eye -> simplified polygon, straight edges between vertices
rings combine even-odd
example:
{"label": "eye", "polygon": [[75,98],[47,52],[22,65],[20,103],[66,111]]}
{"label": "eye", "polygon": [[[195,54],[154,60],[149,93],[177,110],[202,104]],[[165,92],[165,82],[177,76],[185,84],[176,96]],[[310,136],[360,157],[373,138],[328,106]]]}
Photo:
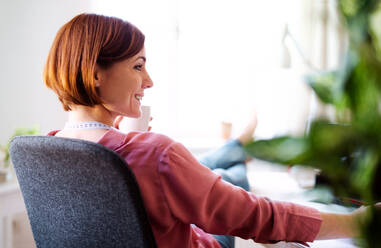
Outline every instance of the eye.
{"label": "eye", "polygon": [[139,71],[142,71],[143,65],[141,64],[137,64],[139,65],[135,65],[134,68],[135,69]]}

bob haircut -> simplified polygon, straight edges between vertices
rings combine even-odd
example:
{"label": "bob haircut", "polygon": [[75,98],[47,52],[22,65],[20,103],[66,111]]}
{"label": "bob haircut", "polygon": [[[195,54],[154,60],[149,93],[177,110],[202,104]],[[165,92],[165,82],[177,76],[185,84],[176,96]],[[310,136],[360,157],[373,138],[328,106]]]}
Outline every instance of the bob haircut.
{"label": "bob haircut", "polygon": [[62,104],[65,111],[70,111],[73,104],[78,105],[93,106],[102,103],[95,87],[95,67],[96,65],[106,68],[116,62],[130,58],[137,54],[143,48],[145,37],[141,31],[129,22],[113,17],[84,13],[76,16],[62,27],[61,27],[56,36],[49,53],[45,66],[43,76],[46,86],[53,90],[57,95]]}

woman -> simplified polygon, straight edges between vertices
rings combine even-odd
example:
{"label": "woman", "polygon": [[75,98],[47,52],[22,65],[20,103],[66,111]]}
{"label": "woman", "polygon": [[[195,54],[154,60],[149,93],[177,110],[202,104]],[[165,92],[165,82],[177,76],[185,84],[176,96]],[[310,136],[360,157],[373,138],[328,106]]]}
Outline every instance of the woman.
{"label": "woman", "polygon": [[[119,116],[139,117],[141,102],[145,90],[152,87],[153,83],[145,67],[146,58],[144,46],[144,35],[135,27],[129,23],[116,18],[90,14],[82,14],[75,17],[60,29],[51,48],[44,71],[44,79],[47,86],[56,92],[65,110],[69,112],[68,121],[62,130],[51,132],[50,135],[88,140],[104,145],[114,150],[124,158],[132,169],[138,181],[158,247],[233,247],[232,240],[229,236],[214,236],[210,234],[239,236],[246,239],[251,238],[258,242],[275,242],[281,240],[303,242],[312,241],[317,238],[353,237],[357,234],[356,221],[363,212],[359,211],[350,214],[342,215],[320,213],[313,209],[289,203],[273,202],[266,198],[258,197],[221,179],[219,175],[197,161],[185,147],[165,136],[149,132],[132,132],[124,134],[115,129],[120,121]],[[234,181],[227,172],[232,168],[244,169],[242,145],[249,140],[257,122],[253,121],[241,137],[205,159],[205,164],[217,170],[227,180]],[[247,187],[244,176],[241,187]],[[223,155],[234,155],[226,159]]]}

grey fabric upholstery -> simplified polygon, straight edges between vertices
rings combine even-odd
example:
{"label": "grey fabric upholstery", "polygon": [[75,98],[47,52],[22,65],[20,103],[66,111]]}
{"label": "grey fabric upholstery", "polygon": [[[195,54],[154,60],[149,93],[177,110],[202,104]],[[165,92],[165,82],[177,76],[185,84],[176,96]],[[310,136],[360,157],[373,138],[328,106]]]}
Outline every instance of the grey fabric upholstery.
{"label": "grey fabric upholstery", "polygon": [[23,195],[37,247],[51,248],[72,247],[156,247],[154,238],[135,177],[123,159],[113,151],[101,145],[81,140],[46,136],[21,136],[13,139],[10,146],[10,154]]}

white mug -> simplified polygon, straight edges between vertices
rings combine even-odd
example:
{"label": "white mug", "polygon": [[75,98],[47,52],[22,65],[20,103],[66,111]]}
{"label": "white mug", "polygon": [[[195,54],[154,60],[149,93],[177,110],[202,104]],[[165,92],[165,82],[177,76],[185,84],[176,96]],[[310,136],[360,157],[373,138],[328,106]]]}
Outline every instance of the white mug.
{"label": "white mug", "polygon": [[141,105],[141,115],[139,118],[123,117],[123,118],[119,125],[119,130],[125,133],[127,133],[133,131],[138,131],[143,132],[148,131],[149,123],[150,122],[151,110],[150,106]]}

